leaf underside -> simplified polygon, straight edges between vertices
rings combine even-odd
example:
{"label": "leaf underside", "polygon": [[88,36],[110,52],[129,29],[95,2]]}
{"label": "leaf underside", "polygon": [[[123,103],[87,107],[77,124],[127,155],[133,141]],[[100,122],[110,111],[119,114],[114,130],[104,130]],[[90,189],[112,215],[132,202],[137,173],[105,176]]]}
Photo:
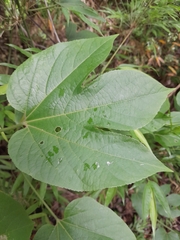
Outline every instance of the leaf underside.
{"label": "leaf underside", "polygon": [[31,232],[33,227],[33,223],[28,217],[28,216],[22,206],[8,195],[0,191],[0,239],[18,240],[21,235],[21,239],[27,240],[30,239]]}
{"label": "leaf underside", "polygon": [[9,153],[15,164],[20,170],[43,182],[78,191],[94,190],[128,184],[140,180],[160,171],[168,171],[144,145],[128,137],[111,131],[112,130],[131,130],[140,128],[146,125],[154,118],[170,91],[147,75],[135,70],[122,70],[112,71],[102,75],[86,87],[82,87],[83,82],[91,71],[107,57],[112,47],[114,36],[110,37],[81,40],[58,44],[32,57],[19,67],[12,75],[9,83],[7,95],[9,101],[14,108],[26,115],[25,128],[15,133],[9,143]]}
{"label": "leaf underside", "polygon": [[136,239],[134,235],[121,218],[116,215],[116,214],[106,207],[98,203],[94,200],[88,197],[82,197],[84,198],[74,200],[69,204],[65,210],[64,215],[64,219],[57,223],[56,226],[44,225],[37,233],[34,240],[54,240],[54,239],[58,240],[62,239],[73,240],[79,240],[81,239],[86,240],[90,239],[97,240],[116,240],[120,239],[127,240],[134,240]]}

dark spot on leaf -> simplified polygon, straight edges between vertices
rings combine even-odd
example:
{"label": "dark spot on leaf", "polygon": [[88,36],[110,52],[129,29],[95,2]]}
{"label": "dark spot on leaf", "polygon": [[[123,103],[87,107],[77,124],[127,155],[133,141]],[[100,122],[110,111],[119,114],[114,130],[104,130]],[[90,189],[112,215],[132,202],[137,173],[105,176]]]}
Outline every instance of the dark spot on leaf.
{"label": "dark spot on leaf", "polygon": [[46,158],[51,165],[52,165],[51,158],[50,157],[46,157]]}
{"label": "dark spot on leaf", "polygon": [[84,163],[84,171],[88,171],[86,170],[90,169],[90,165],[88,163]]}
{"label": "dark spot on leaf", "polygon": [[94,111],[97,111],[97,108],[94,108]]}
{"label": "dark spot on leaf", "polygon": [[55,132],[57,133],[61,131],[61,126],[60,128],[59,126],[55,128]]}
{"label": "dark spot on leaf", "polygon": [[39,142],[40,145],[43,145],[44,143],[44,141]]}
{"label": "dark spot on leaf", "polygon": [[83,139],[87,138],[89,134],[88,131],[83,137]]}
{"label": "dark spot on leaf", "polygon": [[96,163],[93,163],[92,168],[95,170],[99,168],[100,166],[98,162],[94,162]]}
{"label": "dark spot on leaf", "polygon": [[92,120],[91,116],[87,122],[89,124],[91,124],[93,122],[93,118]]}
{"label": "dark spot on leaf", "polygon": [[59,152],[59,148],[55,146],[53,146],[53,151],[57,154]]}
{"label": "dark spot on leaf", "polygon": [[64,95],[65,91],[62,87],[59,92],[59,97],[65,96]]}
{"label": "dark spot on leaf", "polygon": [[51,156],[49,157],[54,156],[54,152],[53,154],[50,150],[48,153],[48,156]]}

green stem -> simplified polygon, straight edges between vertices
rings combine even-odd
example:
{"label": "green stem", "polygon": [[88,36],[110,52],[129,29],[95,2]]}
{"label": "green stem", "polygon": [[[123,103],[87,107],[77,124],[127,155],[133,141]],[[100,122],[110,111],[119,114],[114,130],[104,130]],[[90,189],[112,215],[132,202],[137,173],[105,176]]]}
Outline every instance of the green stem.
{"label": "green stem", "polygon": [[28,184],[40,200],[42,203],[54,218],[56,221],[56,222],[60,222],[58,218],[49,207],[45,201],[44,201],[36,190],[28,179],[25,174],[22,173],[24,177]]}
{"label": "green stem", "polygon": [[0,129],[0,133],[3,132],[7,132],[7,131],[15,129],[20,127],[24,125],[22,123],[18,123],[20,124],[9,126],[11,127],[1,128]]}
{"label": "green stem", "polygon": [[28,12],[34,11],[47,10],[45,9],[55,8],[59,8],[59,5],[57,4],[53,5],[51,5],[47,7],[43,7],[32,9],[28,9]]}
{"label": "green stem", "polygon": [[0,155],[0,159],[11,159],[9,155]]}
{"label": "green stem", "polygon": [[131,29],[124,39],[123,40],[117,49],[112,56],[108,62],[104,67],[102,70],[101,75],[103,74],[111,62],[112,60],[118,52],[122,46],[129,37],[134,29]]}

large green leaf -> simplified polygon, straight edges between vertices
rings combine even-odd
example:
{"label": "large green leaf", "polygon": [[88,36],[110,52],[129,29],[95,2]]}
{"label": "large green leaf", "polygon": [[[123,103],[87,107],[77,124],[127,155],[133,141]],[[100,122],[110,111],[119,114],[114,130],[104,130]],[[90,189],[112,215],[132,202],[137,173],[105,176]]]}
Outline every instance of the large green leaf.
{"label": "large green leaf", "polygon": [[93,190],[118,186],[134,182],[147,177],[159,171],[168,171],[145,146],[129,137],[115,133],[106,129],[127,130],[141,128],[153,119],[170,91],[150,77],[136,70],[119,70],[110,72],[101,76],[88,87],[81,87],[83,81],[92,70],[105,59],[111,48],[114,37],[90,39],[58,44],[32,57],[19,67],[13,74],[10,80],[7,95],[12,106],[25,114],[24,124],[26,128],[16,132],[9,142],[9,153],[15,164],[22,171],[46,183],[76,190]]}
{"label": "large green leaf", "polygon": [[64,219],[58,222],[56,226],[46,225],[41,228],[37,233],[34,240],[54,240],[54,239],[58,240],[62,239],[69,240],[87,240],[91,239],[96,240],[117,240],[121,239],[126,240],[134,240],[136,239],[132,232],[122,220],[121,218],[116,215],[113,211],[106,207],[101,205],[91,198],[87,197],[83,197],[83,198],[75,200],[68,205],[64,213]]}
{"label": "large green leaf", "polygon": [[31,232],[33,227],[33,223],[32,222],[28,217],[25,211],[21,205],[9,196],[6,194],[2,192],[0,192],[0,239],[9,240],[20,240],[18,239],[29,240],[30,238]]}

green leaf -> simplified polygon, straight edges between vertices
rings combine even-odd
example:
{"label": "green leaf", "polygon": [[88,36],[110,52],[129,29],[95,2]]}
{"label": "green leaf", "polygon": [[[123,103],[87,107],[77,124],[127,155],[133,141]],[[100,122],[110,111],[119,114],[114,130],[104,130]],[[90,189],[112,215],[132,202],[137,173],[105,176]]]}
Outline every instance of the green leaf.
{"label": "green leaf", "polygon": [[154,134],[155,141],[159,142],[163,147],[168,147],[179,146],[180,144],[180,134],[178,134],[171,132],[167,132],[167,133],[162,130],[163,131],[160,131]]}
{"label": "green leaf", "polygon": [[155,182],[152,181],[150,182],[152,190],[153,191],[156,198],[164,210],[168,216],[169,217],[171,217],[171,213],[169,205],[167,200],[160,188]]}
{"label": "green leaf", "polygon": [[8,84],[10,77],[10,75],[2,74],[0,74],[0,85]]}
{"label": "green leaf", "polygon": [[70,22],[67,26],[66,24],[66,36],[68,40],[68,41],[72,41],[73,40],[87,38],[98,37],[98,35],[90,31],[86,30],[81,31],[77,31],[77,25],[73,23]]}
{"label": "green leaf", "polygon": [[17,65],[12,64],[8,63],[0,63],[0,66],[4,66],[15,69],[17,68]]}
{"label": "green leaf", "polygon": [[170,206],[177,207],[179,207],[180,205],[180,195],[178,194],[170,194],[167,198],[167,200]]}
{"label": "green leaf", "polygon": [[168,115],[163,114],[160,112],[158,112],[158,113],[153,120],[144,127],[142,129],[142,133],[151,133],[157,131],[161,128],[166,125],[170,125],[171,121],[170,123],[170,117],[166,116]]}
{"label": "green leaf", "polygon": [[142,204],[142,216],[144,220],[148,218],[147,217],[149,216],[150,209],[150,205],[152,194],[151,185],[150,187],[149,181],[145,186],[143,193]]}
{"label": "green leaf", "polygon": [[25,128],[15,133],[9,143],[9,153],[15,164],[22,171],[43,182],[62,187],[81,191],[115,187],[131,183],[140,180],[160,171],[169,171],[146,147],[136,140],[107,129],[126,130],[131,130],[140,128],[152,120],[160,108],[170,90],[166,88],[147,75],[135,70],[112,71],[101,76],[88,87],[81,87],[82,83],[90,72],[108,56],[115,36],[102,38],[95,38],[58,44],[32,57],[25,62],[12,74],[8,88],[7,95],[10,104],[19,111],[25,113],[24,120]]}
{"label": "green leaf", "polygon": [[117,188],[108,188],[106,194],[105,200],[105,204],[103,205],[108,206],[110,204],[115,195],[117,191]]}
{"label": "green leaf", "polygon": [[3,86],[0,86],[0,95],[5,95],[7,90],[8,84],[4,84]]}
{"label": "green leaf", "polygon": [[28,51],[17,46],[13,44],[6,44],[9,46],[17,50],[27,57],[31,57],[32,55],[32,54],[28,52]]}
{"label": "green leaf", "polygon": [[148,215],[150,215],[151,225],[152,225],[153,237],[155,236],[156,225],[157,221],[157,212],[155,199],[153,190],[151,189],[150,205],[150,209],[148,210],[150,210],[150,214]]}
{"label": "green leaf", "polygon": [[180,105],[180,92],[179,91],[177,95],[176,96],[176,100],[179,107]]}
{"label": "green leaf", "polygon": [[164,228],[158,228],[156,231],[156,233],[155,240],[161,240],[159,239],[166,240],[180,240],[180,239],[177,233],[175,232],[170,231],[172,232],[166,232]]}
{"label": "green leaf", "polygon": [[116,215],[113,211],[106,207],[101,205],[91,198],[87,197],[82,197],[84,198],[77,199],[73,201],[69,204],[65,210],[64,215],[64,219],[58,222],[54,227],[50,225],[46,225],[41,228],[37,233],[34,240],[54,240],[54,239],[58,240],[62,239],[71,240],[78,240],[82,239],[84,240],[88,239],[99,240],[117,240],[121,239],[126,240],[135,240],[136,238],[121,218]]}
{"label": "green leaf", "polygon": [[68,10],[73,12],[76,13],[85,15],[103,22],[105,21],[104,18],[103,18],[100,16],[99,15],[95,10],[89,7],[81,1],[79,0],[80,1],[68,0],[60,0],[62,1],[56,3],[60,4],[63,7],[68,9]]}
{"label": "green leaf", "polygon": [[33,226],[32,222],[28,217],[25,211],[21,205],[9,196],[6,194],[2,192],[0,192],[0,206],[1,204],[0,211],[0,239],[17,240],[21,239],[25,240],[29,240]]}

